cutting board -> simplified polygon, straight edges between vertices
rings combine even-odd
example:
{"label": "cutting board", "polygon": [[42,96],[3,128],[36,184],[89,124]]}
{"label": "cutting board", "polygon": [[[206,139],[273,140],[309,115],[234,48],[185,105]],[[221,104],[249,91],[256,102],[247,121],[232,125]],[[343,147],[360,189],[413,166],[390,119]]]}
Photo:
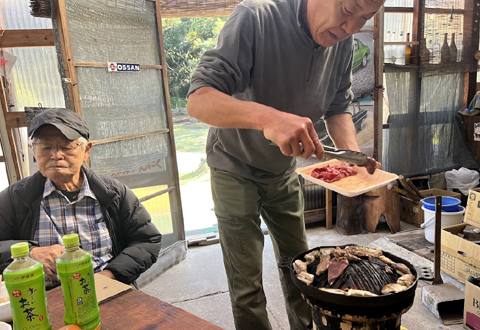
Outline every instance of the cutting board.
{"label": "cutting board", "polygon": [[398,175],[377,169],[373,175],[369,174],[364,167],[353,166],[358,172],[356,175],[341,179],[341,180],[330,183],[312,177],[311,174],[312,170],[318,167],[322,167],[328,165],[342,165],[346,162],[335,159],[318,163],[301,168],[296,169],[296,172],[302,176],[305,179],[309,181],[348,197],[352,197],[360,195],[364,193],[384,186],[397,179]]}

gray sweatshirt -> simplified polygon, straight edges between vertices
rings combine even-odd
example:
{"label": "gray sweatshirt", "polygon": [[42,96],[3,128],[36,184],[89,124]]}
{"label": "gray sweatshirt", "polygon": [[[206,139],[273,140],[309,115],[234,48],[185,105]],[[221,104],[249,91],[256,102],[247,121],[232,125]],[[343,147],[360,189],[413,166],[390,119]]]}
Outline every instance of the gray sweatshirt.
{"label": "gray sweatshirt", "polygon": [[[348,107],[353,97],[351,90],[351,73],[353,53],[353,37],[327,48],[318,45],[313,40],[301,17],[300,4],[302,0],[244,0],[232,12],[220,34],[216,48],[205,52],[192,76],[189,94],[202,87],[211,87],[241,100],[253,101],[270,106],[278,110],[310,118],[313,123],[336,114],[348,112]],[[210,127],[207,141],[207,161],[209,166],[226,171],[263,183],[272,183],[291,173],[295,168],[295,158],[283,155],[277,146],[271,145],[261,131],[245,129],[227,129]]]}

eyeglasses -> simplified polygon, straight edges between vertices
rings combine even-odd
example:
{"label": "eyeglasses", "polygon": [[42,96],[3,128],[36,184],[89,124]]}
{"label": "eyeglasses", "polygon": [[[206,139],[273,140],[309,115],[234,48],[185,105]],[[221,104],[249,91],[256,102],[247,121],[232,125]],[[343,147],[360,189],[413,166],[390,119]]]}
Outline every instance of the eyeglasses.
{"label": "eyeglasses", "polygon": [[33,148],[35,146],[38,153],[43,156],[50,155],[52,151],[53,151],[57,150],[66,155],[74,155],[77,149],[77,147],[81,145],[81,143],[75,142],[70,142],[72,143],[53,145],[54,144],[42,143],[32,143]]}

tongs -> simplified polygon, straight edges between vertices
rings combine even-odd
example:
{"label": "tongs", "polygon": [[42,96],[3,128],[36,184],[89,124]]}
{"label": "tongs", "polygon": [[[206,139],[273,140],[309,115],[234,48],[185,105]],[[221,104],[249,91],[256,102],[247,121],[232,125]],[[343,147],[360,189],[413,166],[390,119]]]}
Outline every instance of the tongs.
{"label": "tongs", "polygon": [[[327,146],[323,146],[324,150],[324,155],[328,157],[337,159],[346,162],[350,164],[354,164],[360,166],[364,166],[369,174],[373,174],[377,168],[377,164],[375,160],[360,152],[355,151],[351,150],[339,149],[332,147]],[[269,145],[279,146],[271,141],[269,141]],[[300,147],[303,149],[302,143],[300,143]]]}
{"label": "tongs", "polygon": [[363,166],[367,164],[369,160],[368,156],[360,152],[350,150],[338,149],[331,147],[327,146],[323,146],[325,156],[328,157],[333,158],[361,166]]}

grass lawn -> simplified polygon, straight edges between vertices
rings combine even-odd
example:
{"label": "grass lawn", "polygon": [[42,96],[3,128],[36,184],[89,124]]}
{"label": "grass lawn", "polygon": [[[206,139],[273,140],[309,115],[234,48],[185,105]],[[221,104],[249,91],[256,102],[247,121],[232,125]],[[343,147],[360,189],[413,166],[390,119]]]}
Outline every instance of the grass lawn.
{"label": "grass lawn", "polygon": [[[202,123],[188,115],[185,108],[177,111],[172,111],[174,133],[177,156],[177,159],[182,158],[177,155],[183,153],[197,153],[201,155],[205,155],[205,146],[209,127],[209,125]],[[190,182],[202,178],[203,180],[207,174],[208,176],[208,167],[206,164],[206,155],[199,162],[195,170],[188,173],[180,173],[180,184],[185,185]]]}
{"label": "grass lawn", "polygon": [[177,153],[184,152],[205,153],[205,145],[209,126],[202,123],[198,123],[191,122],[187,123],[178,124],[174,123],[174,132],[176,149]]}

